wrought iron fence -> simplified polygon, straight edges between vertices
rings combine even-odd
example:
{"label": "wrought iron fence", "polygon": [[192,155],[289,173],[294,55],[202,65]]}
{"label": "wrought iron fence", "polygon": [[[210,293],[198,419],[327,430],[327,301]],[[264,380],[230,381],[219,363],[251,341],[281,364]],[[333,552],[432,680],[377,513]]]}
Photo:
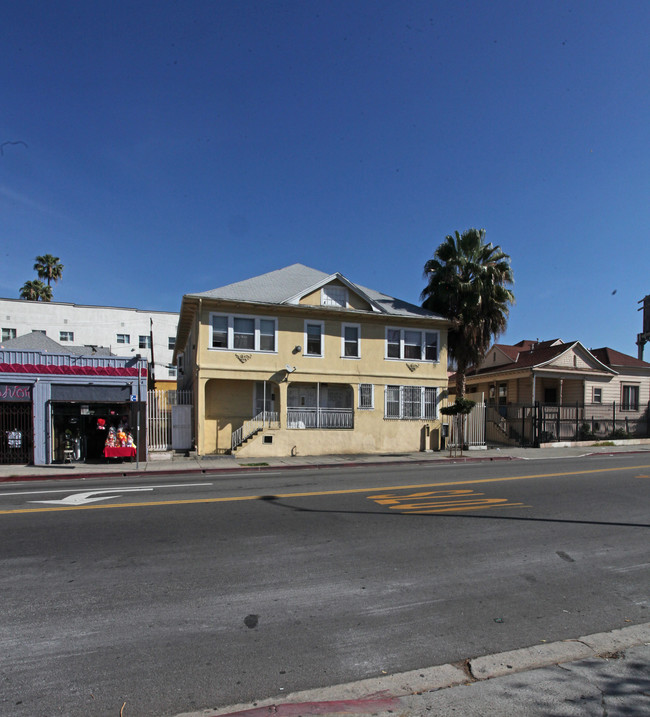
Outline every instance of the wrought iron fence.
{"label": "wrought iron fence", "polygon": [[489,406],[487,410],[486,435],[488,443],[506,445],[533,446],[542,443],[617,439],[645,437],[649,437],[648,405],[631,409],[618,402],[594,404],[509,404],[505,406]]}

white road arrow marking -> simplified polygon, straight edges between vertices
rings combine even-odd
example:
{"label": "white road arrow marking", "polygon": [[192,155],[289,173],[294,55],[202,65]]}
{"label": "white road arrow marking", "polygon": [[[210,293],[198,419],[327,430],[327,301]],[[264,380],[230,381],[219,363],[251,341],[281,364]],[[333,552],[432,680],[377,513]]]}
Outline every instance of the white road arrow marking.
{"label": "white road arrow marking", "polygon": [[[53,500],[29,501],[31,503],[78,506],[102,500],[122,497],[116,494],[96,496],[101,493],[111,493],[111,489],[105,489],[72,494],[64,498]],[[118,489],[122,492],[130,492],[153,491],[153,488],[128,488]]]}

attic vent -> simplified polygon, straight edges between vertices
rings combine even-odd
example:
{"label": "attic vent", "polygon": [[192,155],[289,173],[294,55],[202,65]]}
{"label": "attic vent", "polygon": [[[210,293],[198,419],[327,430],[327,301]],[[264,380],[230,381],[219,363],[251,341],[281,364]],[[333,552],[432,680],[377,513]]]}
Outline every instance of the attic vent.
{"label": "attic vent", "polygon": [[347,288],[339,286],[328,285],[322,288],[321,297],[321,306],[338,306],[343,308],[347,308]]}
{"label": "attic vent", "polygon": [[264,435],[263,438],[263,443],[266,444],[272,444],[273,442],[273,436],[271,435]]}

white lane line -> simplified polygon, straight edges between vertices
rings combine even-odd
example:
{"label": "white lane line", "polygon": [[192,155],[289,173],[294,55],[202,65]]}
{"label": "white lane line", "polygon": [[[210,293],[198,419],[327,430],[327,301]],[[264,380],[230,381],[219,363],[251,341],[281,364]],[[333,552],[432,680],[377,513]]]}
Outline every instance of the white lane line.
{"label": "white lane line", "polygon": [[[200,486],[213,486],[211,482],[204,483],[184,484],[172,484],[136,487],[137,486],[121,487],[112,487],[101,490],[97,490],[94,492],[107,492],[133,490],[141,490],[159,488],[195,487]],[[0,499],[5,496],[13,496],[58,493],[66,493],[70,494],[76,492],[71,488],[65,489],[47,489],[32,491],[26,491],[5,493],[0,491]]]}

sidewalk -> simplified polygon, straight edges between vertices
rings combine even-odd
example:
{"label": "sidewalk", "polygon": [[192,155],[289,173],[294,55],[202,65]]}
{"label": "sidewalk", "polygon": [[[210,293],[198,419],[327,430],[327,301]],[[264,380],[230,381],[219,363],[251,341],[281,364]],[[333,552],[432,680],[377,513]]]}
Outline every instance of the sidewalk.
{"label": "sidewalk", "polygon": [[460,717],[511,716],[523,717],[616,716],[641,717],[650,714],[650,623],[644,624],[553,643],[547,643],[499,654],[469,659],[460,664],[449,664],[341,685],[295,693],[253,703],[183,714],[176,717],[260,717],[271,714],[281,717],[333,717],[337,715],[372,715],[376,717]]}
{"label": "sidewalk", "polygon": [[464,451],[463,456],[450,456],[449,451],[378,454],[349,454],[258,458],[240,458],[231,455],[196,457],[174,456],[170,458],[136,462],[55,464],[44,466],[22,465],[0,465],[0,482],[45,480],[84,479],[117,475],[132,476],[155,473],[160,474],[211,473],[260,470],[282,467],[286,469],[383,464],[389,463],[402,464],[442,464],[466,462],[570,458],[594,455],[608,455],[620,453],[643,453],[650,456],[650,444],[646,442],[625,445],[603,446],[588,445],[584,446],[533,448],[494,448]]}

